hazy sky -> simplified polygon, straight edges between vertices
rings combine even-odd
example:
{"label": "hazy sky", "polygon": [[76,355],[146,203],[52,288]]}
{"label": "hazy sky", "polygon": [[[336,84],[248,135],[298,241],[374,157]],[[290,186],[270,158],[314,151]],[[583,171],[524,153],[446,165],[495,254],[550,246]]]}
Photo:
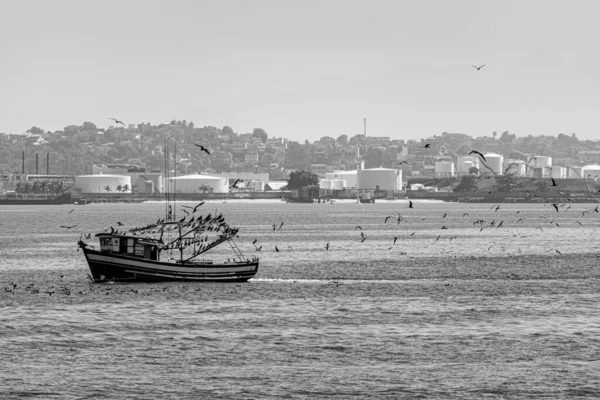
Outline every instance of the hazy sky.
{"label": "hazy sky", "polygon": [[[519,136],[576,132],[579,138],[600,139],[600,25],[600,1],[526,1],[395,0],[385,1],[269,0],[221,1],[84,1],[54,1],[0,0],[0,132],[21,133],[34,125],[50,131],[89,121],[106,128],[112,116],[130,123],[167,122],[173,119],[194,121],[196,125],[230,126],[238,133],[251,132],[256,126],[265,129],[270,136],[300,140],[363,133],[363,117],[367,117],[367,134],[401,139],[422,138],[446,131],[480,136],[507,130]],[[487,64],[479,72],[469,65]]]}

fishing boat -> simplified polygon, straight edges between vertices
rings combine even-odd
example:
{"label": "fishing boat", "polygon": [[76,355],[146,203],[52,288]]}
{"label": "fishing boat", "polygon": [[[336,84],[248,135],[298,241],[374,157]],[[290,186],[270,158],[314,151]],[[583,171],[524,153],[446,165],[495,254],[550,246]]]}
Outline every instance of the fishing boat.
{"label": "fishing boat", "polygon": [[[99,248],[84,242],[81,236],[77,244],[83,252],[91,272],[91,278],[94,282],[117,281],[201,281],[224,282],[244,282],[255,276],[258,270],[259,261],[258,257],[246,258],[234,242],[239,230],[229,225],[222,214],[202,216],[201,212],[204,201],[194,207],[184,206],[185,216],[177,221],[176,188],[166,190],[165,217],[149,225],[127,229],[111,228],[95,235],[99,240]],[[234,254],[225,261],[215,261],[204,257],[207,252],[227,242]],[[168,182],[168,150],[165,156],[165,176]],[[167,141],[164,149],[168,149]]]}
{"label": "fishing boat", "polygon": [[[205,217],[194,213],[177,221],[160,220],[153,224],[120,231],[111,227],[111,232],[102,232],[95,235],[99,240],[99,248],[84,242],[81,237],[78,243],[87,261],[93,282],[120,281],[167,281],[172,280],[189,281],[239,282],[248,280],[255,276],[258,270],[259,260],[255,257],[251,259],[245,257],[233,241],[239,229],[231,227],[226,223],[222,214],[215,216],[209,214]],[[223,262],[215,262],[210,259],[202,258],[206,252],[224,243],[228,243],[233,251],[233,257]]]}

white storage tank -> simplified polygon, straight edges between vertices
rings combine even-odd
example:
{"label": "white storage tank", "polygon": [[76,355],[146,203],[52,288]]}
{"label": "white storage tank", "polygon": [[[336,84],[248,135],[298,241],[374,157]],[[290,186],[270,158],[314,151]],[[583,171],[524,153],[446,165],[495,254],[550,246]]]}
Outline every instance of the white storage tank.
{"label": "white storage tank", "polygon": [[332,180],[326,179],[323,179],[319,180],[319,188],[322,189],[331,189],[332,187]]}
{"label": "white storage tank", "polygon": [[112,175],[98,174],[96,175],[88,175],[76,176],[75,179],[74,188],[80,189],[82,193],[112,193],[119,192],[118,187],[122,193],[131,193],[131,176]]}
{"label": "white storage tank", "polygon": [[583,167],[582,168],[582,176],[586,179],[594,179],[598,177],[600,177],[600,166],[598,165],[588,165]]}
{"label": "white storage tank", "polygon": [[228,193],[229,189],[228,187],[229,183],[227,178],[205,175],[193,174],[195,175],[189,175],[173,177],[166,179],[164,185],[170,194],[175,192],[179,193]]}
{"label": "white storage tank", "polygon": [[367,169],[358,171],[358,188],[361,189],[397,190],[401,190],[402,184],[402,172],[401,170],[382,168],[374,168],[372,169]]}
{"label": "white storage tank", "polygon": [[[156,192],[163,193],[163,177],[162,173],[145,173],[139,175],[138,180],[138,188],[140,192],[145,193],[150,193],[146,190],[152,190],[152,192]],[[153,182],[153,185],[151,187],[145,184],[149,181]]]}
{"label": "white storage tank", "polygon": [[530,167],[536,168],[540,168],[551,167],[552,165],[552,158],[547,156],[543,156],[534,155],[527,157],[527,165]]}
{"label": "white storage tank", "polygon": [[558,166],[554,166],[552,167],[551,168],[551,177],[554,178],[562,179],[566,178],[566,168],[564,167]]}
{"label": "white storage tank", "polygon": [[502,167],[503,163],[503,157],[504,156],[492,153],[487,153],[489,154],[484,154],[485,161],[481,160],[480,174],[487,172],[495,173],[497,175],[502,175],[503,173]]}
{"label": "white storage tank", "polygon": [[425,187],[424,186],[423,184],[418,184],[418,183],[416,184],[411,184],[410,186],[410,190],[421,190]]}
{"label": "white storage tank", "polygon": [[332,180],[337,179],[341,179],[346,181],[346,188],[358,188],[358,170],[352,170],[350,171],[336,171],[325,174],[325,179]]}
{"label": "white storage tank", "polygon": [[464,175],[469,174],[469,169],[472,167],[476,167],[480,171],[480,166],[479,157],[464,156],[457,158],[457,173],[460,175]]}
{"label": "white storage tank", "polygon": [[330,179],[331,185],[331,189],[336,190],[343,190],[346,186],[346,181],[342,179],[332,179],[331,181]]}
{"label": "white storage tank", "polygon": [[454,176],[455,168],[454,169],[454,164],[453,162],[445,161],[436,161],[435,164],[435,173],[437,177],[450,177]]}

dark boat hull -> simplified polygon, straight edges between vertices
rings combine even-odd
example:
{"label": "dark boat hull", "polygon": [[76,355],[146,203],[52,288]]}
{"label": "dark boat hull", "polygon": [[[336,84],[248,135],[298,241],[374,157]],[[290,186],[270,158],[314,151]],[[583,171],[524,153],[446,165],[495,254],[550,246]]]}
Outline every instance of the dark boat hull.
{"label": "dark boat hull", "polygon": [[64,194],[57,196],[50,196],[20,195],[8,195],[0,196],[0,205],[56,205],[73,204],[73,202],[70,194]]}
{"label": "dark boat hull", "polygon": [[137,281],[141,282],[164,281],[238,282],[244,282],[255,276],[258,270],[258,260],[252,261],[217,264],[200,263],[192,264],[186,264],[157,261],[102,252],[83,247],[82,249],[95,282],[112,281]]}

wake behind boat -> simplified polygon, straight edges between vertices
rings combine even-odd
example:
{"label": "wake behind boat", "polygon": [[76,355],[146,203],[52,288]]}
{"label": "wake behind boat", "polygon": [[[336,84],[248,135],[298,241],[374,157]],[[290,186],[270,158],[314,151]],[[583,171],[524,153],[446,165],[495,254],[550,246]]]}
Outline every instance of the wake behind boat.
{"label": "wake behind boat", "polygon": [[[100,243],[99,250],[80,239],[78,243],[86,258],[94,282],[115,281],[161,281],[170,280],[193,281],[222,281],[235,282],[246,281],[256,275],[259,262],[258,258],[247,259],[241,252],[233,240],[239,229],[230,227],[225,221],[223,215],[213,216],[209,214],[205,217],[193,213],[176,222],[170,221],[168,217],[153,224],[122,231],[116,230],[96,234]],[[199,259],[203,254],[223,243],[228,243],[233,251],[234,257],[226,262],[216,263],[209,259]]]}

